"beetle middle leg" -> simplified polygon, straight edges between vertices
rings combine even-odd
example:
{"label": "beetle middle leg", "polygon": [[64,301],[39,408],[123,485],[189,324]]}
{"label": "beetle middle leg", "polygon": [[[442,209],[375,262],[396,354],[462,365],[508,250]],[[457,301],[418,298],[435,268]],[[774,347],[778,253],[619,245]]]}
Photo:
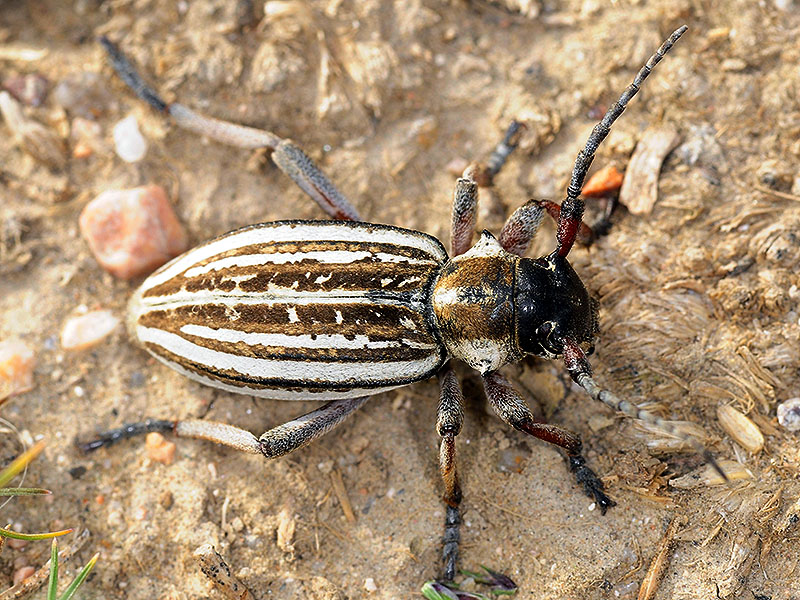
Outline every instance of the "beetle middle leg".
{"label": "beetle middle leg", "polygon": [[145,82],[119,48],[104,36],[99,39],[111,58],[113,67],[125,83],[142,99],[159,111],[168,114],[178,126],[222,143],[248,149],[264,148],[271,151],[271,157],[276,166],[287,175],[329,215],[334,219],[359,221],[360,217],[355,208],[303,151],[293,142],[268,131],[236,124],[202,115],[181,104],[166,102]]}
{"label": "beetle middle leg", "polygon": [[578,435],[554,425],[541,422],[535,419],[521,396],[514,388],[509,381],[496,371],[483,376],[484,389],[492,407],[501,419],[513,428],[552,444],[563,448],[566,453],[570,470],[574,473],[576,480],[583,488],[587,496],[593,499],[604,515],[607,509],[616,504],[604,493],[604,484],[591,468],[587,467],[585,459],[581,453],[582,443]]}
{"label": "beetle middle leg", "polygon": [[459,507],[462,497],[462,493],[458,480],[456,468],[455,438],[461,432],[464,416],[464,399],[460,384],[452,367],[448,364],[438,374],[440,386],[440,400],[437,412],[437,432],[441,438],[439,458],[440,471],[444,485],[443,499],[446,505],[445,530],[443,541],[443,552],[442,556],[444,564],[443,580],[447,582],[452,581],[455,575],[460,537],[459,529],[461,521]]}

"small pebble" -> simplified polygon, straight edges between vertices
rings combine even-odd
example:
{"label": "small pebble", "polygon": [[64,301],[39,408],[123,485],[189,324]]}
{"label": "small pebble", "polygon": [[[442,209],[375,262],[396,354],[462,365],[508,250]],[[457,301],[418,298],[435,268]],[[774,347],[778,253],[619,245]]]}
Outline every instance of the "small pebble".
{"label": "small pebble", "polygon": [[107,519],[107,523],[110,527],[115,528],[122,526],[125,523],[123,515],[121,511],[116,510],[109,513]]}
{"label": "small pebble", "polygon": [[101,194],[85,206],[79,220],[81,232],[101,266],[117,277],[127,279],[146,274],[187,249],[187,239],[185,231],[175,215],[164,191],[160,186],[150,185],[145,187],[107,191]]}
{"label": "small pebble", "polygon": [[[66,350],[84,350],[96,345],[112,332],[119,325],[120,321],[110,310],[96,310],[85,314],[68,318],[61,331],[61,347]],[[76,389],[76,394],[80,397],[82,393]]]}
{"label": "small pebble", "polygon": [[13,576],[13,585],[17,585],[35,573],[36,569],[31,566],[26,566],[18,569],[14,571]]}
{"label": "small pebble", "polygon": [[72,120],[70,134],[72,145],[72,155],[76,158],[85,158],[97,151],[103,148],[102,134],[103,134],[102,128],[99,123],[81,117],[77,117]]}
{"label": "small pebble", "polygon": [[89,119],[96,118],[104,113],[113,100],[106,81],[96,72],[81,72],[70,75],[57,85],[53,94],[56,102],[71,114]]}
{"label": "small pebble", "polygon": [[115,145],[115,150],[118,156],[123,160],[130,163],[134,163],[140,161],[145,155],[147,151],[147,142],[140,132],[137,120],[133,114],[116,123],[113,129],[112,134]]}
{"label": "small pebble", "polygon": [[29,542],[25,540],[13,538],[9,538],[5,541],[9,548],[16,550],[22,550],[27,547]]}
{"label": "small pebble", "polygon": [[740,58],[728,58],[723,60],[721,64],[721,70],[729,72],[740,72],[745,70],[748,66],[745,60]]}
{"label": "small pebble", "polygon": [[18,75],[9,76],[5,79],[2,84],[3,89],[7,90],[12,96],[22,103],[28,106],[37,107],[41,106],[47,93],[48,87],[48,80],[43,76],[37,73],[32,74]]}
{"label": "small pebble", "polygon": [[153,461],[168,465],[173,464],[176,447],[174,443],[168,440],[162,435],[156,432],[152,432],[147,434],[145,442],[148,457]]}
{"label": "small pebble", "polygon": [[166,510],[170,509],[174,503],[174,496],[172,492],[166,489],[159,498],[159,502],[160,506]]}
{"label": "small pebble", "polygon": [[331,460],[326,460],[321,462],[317,466],[319,471],[325,474],[327,474],[331,472],[334,466],[334,462]]}
{"label": "small pebble", "polygon": [[779,424],[790,431],[796,431],[800,430],[800,397],[796,397],[787,400],[778,405],[777,410],[777,416]]}
{"label": "small pebble", "polygon": [[14,339],[9,339],[0,342],[0,400],[33,389],[33,370],[35,363],[33,350],[21,341]]}
{"label": "small pebble", "polygon": [[376,592],[378,588],[373,578],[369,577],[365,579],[364,585],[364,589],[368,592],[372,593]]}

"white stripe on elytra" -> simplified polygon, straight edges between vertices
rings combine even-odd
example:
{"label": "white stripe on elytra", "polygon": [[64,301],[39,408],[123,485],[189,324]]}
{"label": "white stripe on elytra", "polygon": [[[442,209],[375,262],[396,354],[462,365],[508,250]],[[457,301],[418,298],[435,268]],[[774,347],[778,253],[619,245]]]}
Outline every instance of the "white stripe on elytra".
{"label": "white stripe on elytra", "polygon": [[438,345],[421,343],[403,339],[395,340],[370,341],[368,335],[356,335],[351,338],[341,334],[322,334],[312,335],[308,334],[292,335],[276,333],[259,333],[247,332],[234,329],[217,329],[199,325],[188,324],[181,327],[180,331],[185,334],[228,343],[244,343],[248,345],[258,345],[294,348],[369,349],[394,348],[410,347],[424,349],[435,349]]}
{"label": "white stripe on elytra", "polygon": [[250,387],[245,384],[237,385],[229,384],[206,376],[200,373],[187,369],[178,363],[173,362],[160,355],[153,355],[162,363],[188,378],[203,384],[234,393],[278,400],[297,401],[325,401],[374,395],[400,387],[407,384],[393,385],[375,388],[356,388],[345,391],[323,390],[314,391],[306,390],[289,390],[281,388],[266,388]]}
{"label": "white stripe on elytra", "polygon": [[367,224],[356,223],[324,222],[312,223],[290,223],[278,224],[268,223],[259,225],[215,239],[178,257],[148,278],[141,289],[146,290],[165,282],[202,261],[222,252],[251,245],[279,242],[326,241],[336,242],[373,243],[384,243],[413,248],[425,252],[436,262],[443,263],[447,260],[447,255],[438,240],[422,233]]}
{"label": "white stripe on elytra", "polygon": [[187,278],[195,277],[214,271],[235,267],[240,267],[260,266],[272,264],[276,265],[296,263],[305,260],[312,260],[324,264],[349,264],[363,259],[372,258],[378,262],[438,265],[438,263],[432,259],[423,260],[405,256],[383,252],[375,253],[367,251],[344,251],[322,250],[318,251],[279,253],[264,253],[230,256],[203,265],[190,268],[183,274]]}
{"label": "white stripe on elytra", "polygon": [[307,381],[311,384],[318,383],[347,385],[351,381],[370,383],[417,377],[434,369],[440,362],[438,352],[433,352],[423,359],[407,361],[348,363],[332,361],[331,362],[278,360],[256,358],[214,350],[194,344],[178,335],[158,329],[139,326],[137,330],[137,337],[143,343],[151,343],[187,360],[206,365],[215,370],[225,371],[230,370],[257,379],[275,379]]}
{"label": "white stripe on elytra", "polygon": [[138,315],[153,309],[165,309],[183,306],[214,304],[233,306],[240,304],[249,305],[257,305],[261,304],[269,306],[282,304],[299,305],[324,304],[360,304],[405,306],[414,310],[422,310],[422,302],[400,298],[384,297],[369,297],[365,291],[342,290],[298,291],[289,288],[272,288],[267,291],[256,293],[237,290],[221,291],[202,290],[195,292],[182,291],[162,296],[152,296],[141,298],[138,293],[130,309]]}

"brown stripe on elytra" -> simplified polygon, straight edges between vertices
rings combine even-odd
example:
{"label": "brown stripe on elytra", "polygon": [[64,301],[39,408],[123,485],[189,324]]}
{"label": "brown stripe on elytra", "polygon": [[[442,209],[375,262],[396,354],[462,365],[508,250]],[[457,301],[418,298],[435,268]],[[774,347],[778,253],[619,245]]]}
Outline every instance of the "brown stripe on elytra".
{"label": "brown stripe on elytra", "polygon": [[417,377],[390,379],[368,382],[356,380],[334,384],[326,382],[316,382],[310,379],[314,372],[309,373],[309,380],[293,380],[277,378],[258,378],[229,369],[222,369],[195,362],[185,357],[171,352],[156,344],[148,342],[143,345],[151,353],[179,366],[188,371],[194,372],[202,376],[228,385],[261,389],[272,389],[284,391],[299,392],[308,391],[313,392],[317,390],[324,391],[346,392],[354,388],[365,388],[376,389],[401,385],[418,381],[431,375],[431,373],[424,373]]}
{"label": "brown stripe on elytra", "polygon": [[[269,285],[290,288],[296,291],[323,291],[338,289],[350,291],[376,289],[405,291],[423,286],[427,277],[440,266],[428,256],[428,262],[421,264],[384,261],[373,255],[365,258],[345,263],[325,263],[312,259],[304,259],[298,262],[227,267],[187,278],[183,272],[168,280],[145,291],[143,297],[167,296],[183,290],[191,292],[210,290],[230,292],[237,288],[237,282],[231,278],[251,277],[238,282],[238,289],[245,292],[258,292],[267,291]],[[203,261],[189,268],[194,268],[212,261]],[[241,252],[235,252],[232,256],[246,255]],[[326,281],[315,282],[320,276]],[[212,259],[219,260],[219,256]]]}
{"label": "brown stripe on elytra", "polygon": [[388,362],[404,362],[421,361],[432,356],[440,354],[437,348],[424,349],[411,347],[403,343],[403,339],[389,341],[400,341],[402,345],[398,347],[372,348],[337,348],[333,342],[332,346],[319,348],[313,347],[290,347],[256,344],[250,344],[243,342],[227,342],[205,337],[180,333],[181,337],[198,346],[219,352],[250,358],[269,360],[279,360],[303,362],[344,363],[357,363],[372,364]]}
{"label": "brown stripe on elytra", "polygon": [[[149,310],[139,315],[138,324],[145,327],[158,329],[178,334],[182,325],[186,324],[206,326],[217,329],[232,329],[256,333],[282,333],[289,335],[317,334],[367,335],[374,340],[388,340],[400,337],[416,343],[435,343],[428,330],[424,317],[418,312],[406,306],[343,303],[335,304],[291,305],[241,304],[230,306],[219,304],[196,304]],[[413,328],[407,327],[400,323],[413,324]]]}
{"label": "brown stripe on elytra", "polygon": [[403,245],[396,243],[385,243],[374,241],[349,241],[303,240],[305,241],[284,241],[276,242],[266,241],[262,243],[238,247],[218,254],[203,260],[198,265],[207,264],[226,257],[241,255],[278,253],[298,253],[336,251],[354,251],[386,254],[403,257],[420,261],[430,261],[439,262],[439,257],[425,250],[416,247]]}

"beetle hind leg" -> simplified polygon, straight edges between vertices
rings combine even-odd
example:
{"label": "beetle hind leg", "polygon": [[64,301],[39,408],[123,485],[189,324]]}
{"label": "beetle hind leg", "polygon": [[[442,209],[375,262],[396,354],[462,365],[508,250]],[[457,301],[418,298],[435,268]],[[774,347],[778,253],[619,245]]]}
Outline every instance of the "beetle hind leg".
{"label": "beetle hind leg", "polygon": [[85,443],[79,444],[79,448],[86,452],[109,446],[121,440],[155,431],[160,432],[172,432],[179,437],[203,439],[252,454],[262,454],[268,458],[277,458],[304,446],[337,426],[365,403],[368,397],[359,397],[332,401],[319,408],[269,430],[258,437],[246,430],[227,424],[199,419],[190,419],[174,421],[148,419],[140,423],[131,424],[100,434],[95,440]]}
{"label": "beetle hind leg", "polygon": [[120,77],[135,93],[158,111],[168,114],[179,127],[210,138],[225,144],[250,149],[264,148],[270,150],[272,161],[328,214],[334,219],[360,221],[359,213],[328,178],[296,144],[269,131],[241,125],[202,115],[179,103],[168,103],[160,97],[156,91],[145,82],[122,51],[106,37],[101,37],[100,42],[110,57],[112,65]]}
{"label": "beetle hind leg", "polygon": [[605,494],[603,481],[585,463],[585,459],[581,453],[582,443],[578,435],[554,425],[541,422],[535,419],[523,399],[507,379],[495,372],[483,376],[484,387],[491,405],[500,418],[510,426],[522,432],[562,448],[566,454],[570,470],[587,495],[595,501],[602,514],[610,507],[616,503]]}

